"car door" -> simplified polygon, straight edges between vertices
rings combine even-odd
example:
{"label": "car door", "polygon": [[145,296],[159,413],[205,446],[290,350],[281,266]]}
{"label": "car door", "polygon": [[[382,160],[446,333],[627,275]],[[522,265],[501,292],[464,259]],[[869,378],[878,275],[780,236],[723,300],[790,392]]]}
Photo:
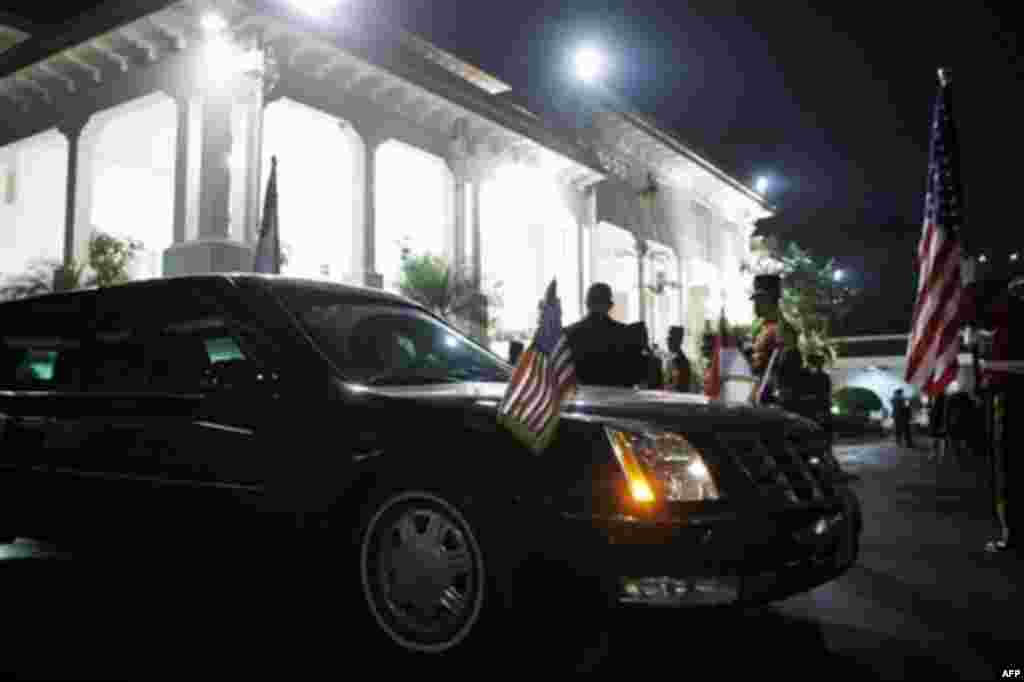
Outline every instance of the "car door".
{"label": "car door", "polygon": [[150,416],[144,442],[161,471],[162,526],[173,533],[186,530],[190,535],[232,537],[241,531],[257,527],[264,518],[266,483],[283,454],[278,437],[297,404],[284,399],[286,353],[262,323],[229,304],[228,281],[171,281],[160,293],[161,302],[151,317],[152,325],[146,344],[149,390],[165,399],[168,411],[159,418]]}
{"label": "car door", "polygon": [[83,341],[87,334],[87,320],[92,316],[92,292],[80,292],[3,304],[0,325],[0,534],[55,540],[61,536],[80,501],[74,496],[78,489],[57,472],[67,453],[77,448],[83,374]]}

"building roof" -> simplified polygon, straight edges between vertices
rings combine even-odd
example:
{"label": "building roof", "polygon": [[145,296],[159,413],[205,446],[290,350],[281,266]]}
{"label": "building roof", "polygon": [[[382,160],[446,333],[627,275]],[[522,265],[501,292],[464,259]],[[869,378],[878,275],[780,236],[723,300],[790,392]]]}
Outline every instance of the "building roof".
{"label": "building roof", "polygon": [[[258,13],[287,24],[290,28],[326,42],[398,77],[423,86],[442,98],[533,140],[599,173],[604,168],[589,145],[581,141],[576,131],[567,130],[544,112],[540,115],[498,78],[410,33],[396,27],[370,8],[353,9],[368,26],[360,31],[353,30],[351,16],[347,24],[325,25],[270,0],[227,1],[236,13]],[[50,101],[47,79],[61,78],[72,91],[74,77],[43,62],[151,16],[185,4],[172,0],[108,0],[90,11],[64,23],[31,33],[23,31],[18,41],[8,37],[8,50],[0,49],[0,82],[5,96],[24,103],[36,94]],[[689,165],[700,169],[758,207],[757,212],[770,212],[761,196],[645,116],[617,107],[611,127],[630,139],[629,148],[643,150],[642,157],[662,171],[685,172]],[[152,61],[155,49],[146,37],[133,32],[69,56],[79,66],[96,51],[102,59],[114,59],[126,69],[127,60],[116,52],[125,44],[127,49],[146,49]],[[185,36],[178,28],[159,25],[155,28],[181,43]],[[87,64],[82,67],[99,77],[99,70]]]}
{"label": "building roof", "polygon": [[0,54],[4,53],[19,44],[30,38],[38,29],[30,22],[17,15],[2,11],[0,11]]}

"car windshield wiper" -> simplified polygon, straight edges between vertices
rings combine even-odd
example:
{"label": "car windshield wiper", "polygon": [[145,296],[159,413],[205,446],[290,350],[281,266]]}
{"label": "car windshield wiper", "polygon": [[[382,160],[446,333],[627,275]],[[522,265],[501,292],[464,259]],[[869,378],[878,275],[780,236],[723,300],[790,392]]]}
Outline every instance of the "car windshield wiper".
{"label": "car windshield wiper", "polygon": [[366,383],[371,386],[390,385],[442,383],[458,383],[460,380],[451,376],[447,370],[441,369],[419,368],[397,368],[374,375]]}

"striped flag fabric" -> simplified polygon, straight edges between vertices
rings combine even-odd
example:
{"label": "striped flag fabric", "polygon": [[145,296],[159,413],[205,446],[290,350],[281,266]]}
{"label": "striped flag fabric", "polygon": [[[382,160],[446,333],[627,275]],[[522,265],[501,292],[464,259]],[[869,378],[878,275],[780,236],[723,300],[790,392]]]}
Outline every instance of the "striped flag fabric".
{"label": "striped flag fabric", "polygon": [[916,259],[919,278],[907,357],[905,381],[920,388],[925,393],[932,396],[940,395],[959,372],[957,357],[960,349],[961,303],[963,288],[961,267],[964,256],[961,239],[963,201],[960,177],[958,143],[952,108],[951,81],[948,70],[939,70],[940,84],[934,107],[923,226]]}
{"label": "striped flag fabric", "polygon": [[271,158],[271,169],[265,195],[261,227],[255,256],[254,271],[258,273],[280,274],[281,258],[278,212],[277,171],[277,161],[276,156]]}
{"label": "striped flag fabric", "polygon": [[556,295],[556,280],[551,280],[542,303],[540,325],[529,348],[521,354],[498,410],[498,421],[536,454],[544,452],[556,433],[563,401],[573,395],[577,388],[577,380],[570,346],[562,325],[561,305]]}

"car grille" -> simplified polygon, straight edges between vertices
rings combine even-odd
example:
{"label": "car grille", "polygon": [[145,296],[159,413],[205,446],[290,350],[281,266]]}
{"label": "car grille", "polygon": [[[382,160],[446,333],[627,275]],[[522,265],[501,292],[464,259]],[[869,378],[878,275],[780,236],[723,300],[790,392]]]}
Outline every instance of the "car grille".
{"label": "car grille", "polygon": [[759,491],[768,496],[781,496],[788,501],[795,504],[820,500],[824,498],[827,484],[825,474],[817,471],[809,464],[809,452],[801,450],[797,442],[784,440],[780,438],[771,439],[760,434],[734,434],[718,434],[719,439],[736,460],[740,467],[751,479]]}

